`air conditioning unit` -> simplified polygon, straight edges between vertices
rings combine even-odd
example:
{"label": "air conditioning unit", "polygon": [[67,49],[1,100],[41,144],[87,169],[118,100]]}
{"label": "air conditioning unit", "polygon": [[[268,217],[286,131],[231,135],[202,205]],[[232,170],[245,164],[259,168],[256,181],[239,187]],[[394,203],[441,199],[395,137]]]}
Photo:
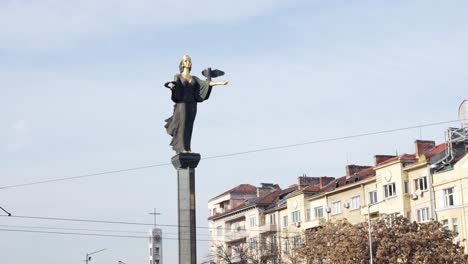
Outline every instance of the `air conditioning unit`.
{"label": "air conditioning unit", "polygon": [[300,227],[301,223],[302,222],[295,222],[295,226],[298,227]]}
{"label": "air conditioning unit", "polygon": [[411,199],[416,200],[418,199],[418,195],[416,193],[412,193],[411,195]]}
{"label": "air conditioning unit", "polygon": [[414,194],[416,194],[418,196],[422,197],[422,193],[423,193],[421,189],[419,189],[415,191]]}
{"label": "air conditioning unit", "polygon": [[331,213],[331,208],[327,207],[326,210],[327,213]]}
{"label": "air conditioning unit", "polygon": [[344,203],[344,207],[347,208],[351,207],[350,206],[350,204],[348,203]]}

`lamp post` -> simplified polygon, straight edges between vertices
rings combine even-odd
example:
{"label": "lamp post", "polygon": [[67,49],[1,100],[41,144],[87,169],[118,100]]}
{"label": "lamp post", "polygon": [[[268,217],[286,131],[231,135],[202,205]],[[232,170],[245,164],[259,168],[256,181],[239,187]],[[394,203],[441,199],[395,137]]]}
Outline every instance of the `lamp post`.
{"label": "lamp post", "polygon": [[91,261],[91,255],[95,254],[99,252],[101,252],[107,249],[105,248],[102,249],[91,253],[87,253],[86,255],[86,259],[85,260],[86,264],[88,264],[89,261]]}
{"label": "lamp post", "polygon": [[370,258],[369,262],[370,264],[374,264],[373,259],[372,239],[371,228],[370,211],[370,207],[374,205],[378,204],[384,201],[385,200],[377,202],[371,204],[369,203],[367,204],[368,222],[368,231],[369,249]]}
{"label": "lamp post", "polygon": [[373,254],[372,243],[371,228],[370,211],[370,206],[373,204],[369,204],[367,205],[368,221],[368,229],[369,245],[369,249],[370,259],[369,263],[372,264],[373,264]]}

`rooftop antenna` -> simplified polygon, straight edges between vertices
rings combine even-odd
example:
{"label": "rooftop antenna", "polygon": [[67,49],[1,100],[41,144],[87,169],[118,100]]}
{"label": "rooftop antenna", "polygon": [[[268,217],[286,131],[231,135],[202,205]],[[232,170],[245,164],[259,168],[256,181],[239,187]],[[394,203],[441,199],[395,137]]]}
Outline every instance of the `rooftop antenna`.
{"label": "rooftop antenna", "polygon": [[460,104],[458,113],[460,122],[461,122],[463,128],[464,126],[468,127],[468,100],[465,100]]}

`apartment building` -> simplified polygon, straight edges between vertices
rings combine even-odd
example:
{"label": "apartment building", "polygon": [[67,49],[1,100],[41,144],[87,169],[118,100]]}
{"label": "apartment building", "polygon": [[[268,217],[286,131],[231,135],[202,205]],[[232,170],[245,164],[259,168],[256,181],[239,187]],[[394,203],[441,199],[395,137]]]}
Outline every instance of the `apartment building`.
{"label": "apartment building", "polygon": [[[209,205],[209,210],[212,215],[208,219],[211,232],[211,253],[214,257],[216,263],[222,263],[226,262],[237,263],[247,259],[252,260],[260,258],[267,259],[272,263],[279,263],[277,250],[284,240],[289,249],[289,239],[294,239],[288,235],[293,232],[300,234],[301,215],[305,215],[303,204],[304,196],[315,192],[311,189],[314,185],[317,191],[322,185],[329,182],[334,178],[326,177],[313,178],[304,176],[298,178],[298,183],[282,190],[277,184],[262,183],[260,187],[255,187],[256,193],[253,198],[253,189],[251,185],[240,185],[210,200]],[[294,202],[287,197],[296,197]],[[245,197],[244,201],[239,202],[240,197]],[[296,245],[301,244],[297,241]],[[282,233],[287,235],[283,237]],[[288,207],[288,199],[290,204]]]}
{"label": "apartment building", "polygon": [[[319,227],[326,221],[346,219],[351,223],[358,223],[384,215],[402,215],[413,221],[424,223],[433,219],[441,222],[446,229],[454,231],[457,235],[456,241],[460,241],[467,249],[468,223],[467,201],[468,193],[468,128],[448,130],[450,134],[446,143],[436,145],[434,141],[418,140],[414,141],[415,153],[396,155],[375,155],[373,166],[346,165],[346,175],[339,178],[298,176],[298,183],[282,191],[277,185],[267,184],[257,188],[257,194],[224,212],[220,211],[209,217],[211,227],[216,228],[216,236],[211,236],[231,250],[230,254],[236,254],[232,249],[244,244],[261,251],[260,257],[264,255],[268,245],[279,250],[273,254],[279,258],[270,260],[270,263],[300,263],[300,257],[294,255],[294,249],[300,246],[302,237],[305,230]],[[222,208],[218,204],[223,200],[218,197],[209,206],[210,212],[215,208]],[[217,230],[226,230],[225,234]]]}

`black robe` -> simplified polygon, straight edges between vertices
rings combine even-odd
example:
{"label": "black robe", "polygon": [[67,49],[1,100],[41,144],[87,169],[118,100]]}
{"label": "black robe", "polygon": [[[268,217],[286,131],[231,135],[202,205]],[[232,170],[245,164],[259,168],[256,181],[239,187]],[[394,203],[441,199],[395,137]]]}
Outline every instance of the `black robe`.
{"label": "black robe", "polygon": [[181,153],[183,151],[191,151],[191,141],[193,126],[197,111],[197,103],[202,102],[208,99],[210,95],[212,87],[210,86],[208,81],[201,80],[193,75],[191,83],[186,80],[179,74],[174,77],[175,88],[171,90],[171,99],[175,102],[173,115],[164,121],[166,121],[165,129],[166,128],[168,134],[172,136],[172,140],[170,144],[177,154]]}

